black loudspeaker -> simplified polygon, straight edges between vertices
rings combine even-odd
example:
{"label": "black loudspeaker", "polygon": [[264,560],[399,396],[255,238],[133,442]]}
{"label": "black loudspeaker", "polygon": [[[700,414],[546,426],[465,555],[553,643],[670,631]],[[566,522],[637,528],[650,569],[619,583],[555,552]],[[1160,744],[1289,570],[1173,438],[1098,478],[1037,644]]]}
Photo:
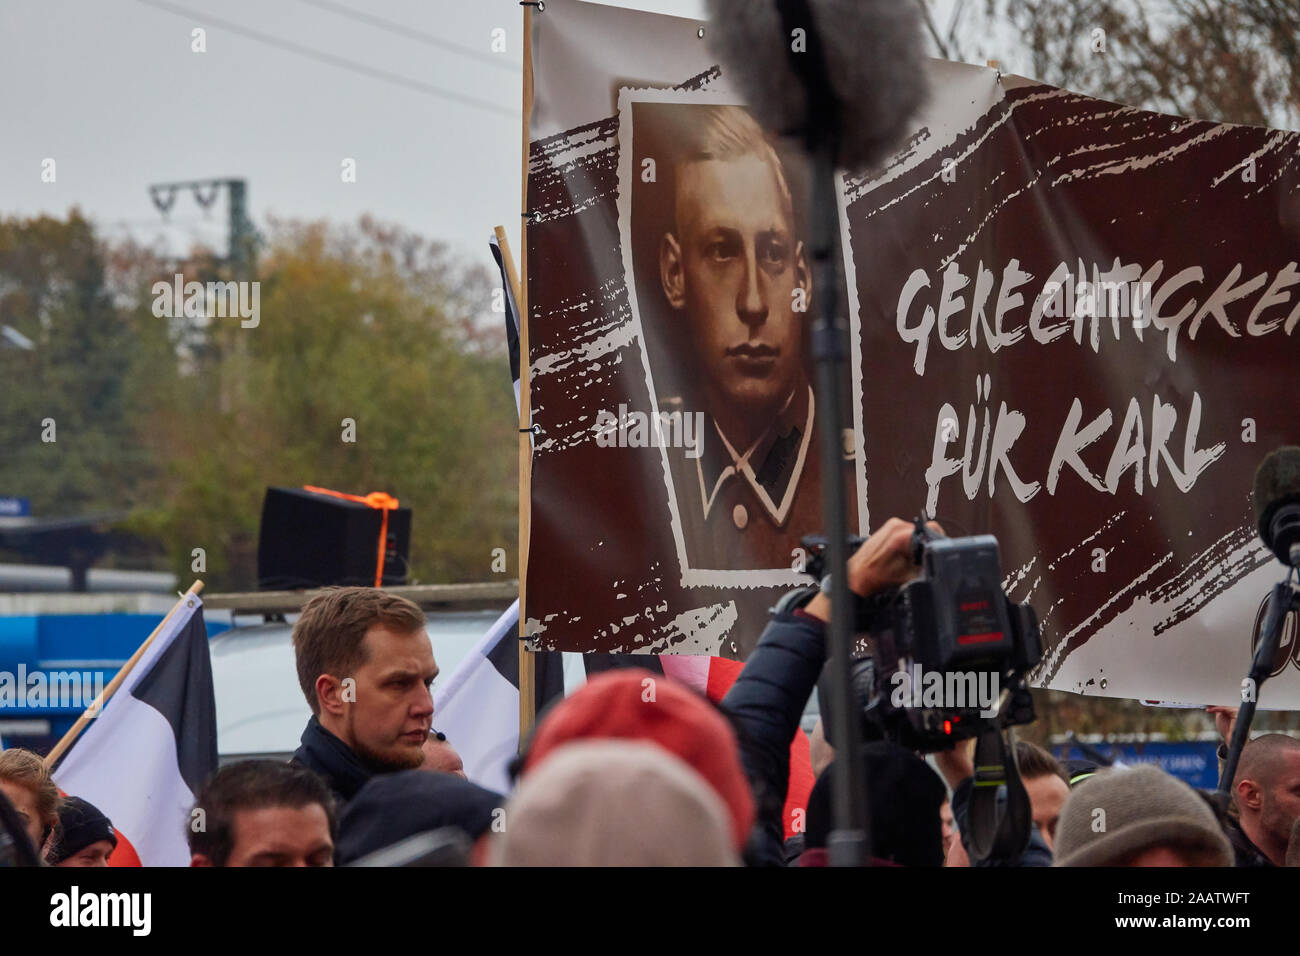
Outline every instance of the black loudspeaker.
{"label": "black loudspeaker", "polygon": [[[258,551],[258,583],[261,590],[280,590],[332,586],[374,586],[379,558],[379,544],[385,511],[344,497],[296,488],[267,488],[262,511]],[[412,510],[401,507],[386,510],[387,516],[382,581],[383,586],[403,585],[406,581]]]}

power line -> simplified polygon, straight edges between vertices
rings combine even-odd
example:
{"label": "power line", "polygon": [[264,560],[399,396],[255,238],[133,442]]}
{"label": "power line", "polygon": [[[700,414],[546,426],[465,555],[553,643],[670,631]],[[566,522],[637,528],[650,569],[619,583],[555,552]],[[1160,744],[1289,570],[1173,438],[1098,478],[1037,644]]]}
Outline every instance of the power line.
{"label": "power line", "polygon": [[498,54],[486,53],[455,44],[428,33],[416,30],[399,23],[356,10],[330,0],[301,0],[301,2],[359,21],[405,38],[417,40],[448,51],[484,62],[492,66],[512,72],[518,72],[519,66]]}
{"label": "power line", "polygon": [[346,69],[455,102],[514,118],[518,116],[516,111],[436,86],[297,44],[211,15],[159,0],[138,0],[143,4],[161,9],[200,22],[206,22],[269,45],[330,65]]}
{"label": "power line", "polygon": [[160,229],[202,225],[210,225],[216,228],[222,228],[223,224],[215,219],[205,219],[201,217],[186,217],[165,220],[157,218],[149,219],[127,219],[101,220],[96,223],[102,228],[128,229],[139,228],[156,228]]}

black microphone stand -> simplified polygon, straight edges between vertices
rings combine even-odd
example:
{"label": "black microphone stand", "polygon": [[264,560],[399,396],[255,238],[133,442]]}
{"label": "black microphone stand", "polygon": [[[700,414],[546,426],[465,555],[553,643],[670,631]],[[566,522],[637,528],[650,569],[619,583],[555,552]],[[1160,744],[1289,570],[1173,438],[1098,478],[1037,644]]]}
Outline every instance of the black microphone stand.
{"label": "black microphone stand", "polygon": [[778,0],[777,6],[787,37],[797,28],[806,30],[806,51],[789,50],[790,65],[802,83],[806,98],[806,123],[801,132],[810,161],[811,191],[810,243],[814,265],[813,286],[816,318],[810,331],[815,368],[815,401],[818,409],[824,532],[826,539],[826,567],[831,577],[831,617],[828,641],[833,736],[838,756],[832,766],[832,806],[835,825],[828,839],[828,853],[831,866],[870,866],[871,845],[865,774],[860,755],[862,745],[859,706],[852,688],[849,668],[853,649],[853,596],[848,586],[847,569],[848,552],[842,454],[841,397],[846,375],[847,329],[838,316],[839,277],[835,254],[839,225],[838,200],[835,188],[836,160],[840,149],[843,111],[830,83],[823,45],[808,0]]}
{"label": "black microphone stand", "polygon": [[1226,813],[1230,804],[1233,784],[1241,754],[1248,739],[1261,687],[1271,674],[1287,614],[1300,608],[1300,598],[1292,583],[1295,567],[1288,569],[1287,578],[1274,586],[1269,602],[1266,619],[1248,676],[1252,693],[1243,696],[1215,798],[1219,809]]}
{"label": "black microphone stand", "polygon": [[[853,596],[848,586],[847,568],[848,550],[842,452],[841,397],[846,373],[847,329],[838,316],[839,276],[834,254],[838,229],[838,201],[835,190],[835,155],[837,150],[833,136],[810,137],[812,207],[810,228],[814,275],[814,297],[819,303],[811,332],[815,371],[815,392],[820,428],[823,511],[828,570],[831,576],[831,619],[828,640],[833,738],[839,755],[832,767],[832,803],[835,826],[827,842],[831,866],[870,866],[871,846],[865,774],[860,756],[862,745],[859,706],[852,689],[849,667],[853,649]],[[835,129],[831,123],[821,129]]]}
{"label": "black microphone stand", "polygon": [[776,4],[786,37],[801,29],[807,38],[804,50],[788,45],[789,64],[804,89],[806,104],[804,128],[794,131],[802,136],[810,162],[811,192],[810,243],[814,265],[813,295],[816,316],[811,329],[822,470],[823,526],[826,539],[826,568],[831,577],[831,617],[828,641],[833,736],[838,757],[832,765],[832,807],[835,826],[828,838],[828,853],[831,866],[870,866],[871,850],[867,788],[861,756],[862,738],[858,702],[853,691],[849,669],[853,647],[853,598],[847,579],[848,548],[842,454],[841,400],[847,371],[847,328],[836,313],[839,301],[839,272],[835,255],[840,222],[834,179],[843,126],[843,110],[830,82],[824,47],[808,0],[777,0]]}

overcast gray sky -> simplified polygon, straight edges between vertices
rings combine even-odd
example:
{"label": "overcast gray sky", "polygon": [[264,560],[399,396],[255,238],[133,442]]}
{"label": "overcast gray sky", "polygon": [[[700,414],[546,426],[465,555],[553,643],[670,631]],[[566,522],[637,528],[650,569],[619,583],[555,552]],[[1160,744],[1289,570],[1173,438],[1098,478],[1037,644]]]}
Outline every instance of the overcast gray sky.
{"label": "overcast gray sky", "polygon": [[[147,194],[150,183],[213,177],[247,178],[251,216],[262,227],[268,215],[353,223],[364,211],[449,243],[465,259],[489,264],[485,238],[498,222],[516,231],[519,213],[521,9],[511,0],[0,0],[0,215],[64,214],[75,204],[108,235],[130,234],[178,254],[198,239],[221,251],[225,245],[225,197],[206,215],[188,192],[178,196],[167,226]],[[683,15],[702,16],[703,0],[632,0],[616,3]],[[191,53],[191,30],[205,27],[207,53]],[[341,182],[341,161],[356,159],[357,182]],[[56,160],[56,182],[41,182],[42,160]],[[506,52],[491,52],[495,28],[505,29]],[[404,28],[396,32],[369,17]]]}
{"label": "overcast gray sky", "polygon": [[[446,242],[465,260],[490,264],[485,242],[494,224],[505,224],[518,245],[522,15],[517,0],[0,0],[0,216],[63,215],[75,204],[111,237],[127,234],[181,255],[196,241],[225,250],[225,195],[206,214],[189,193],[179,194],[166,222],[148,196],[151,183],[240,176],[248,181],[251,217],[262,228],[270,216],[352,223],[364,212]],[[607,0],[610,4],[703,19],[705,0]],[[206,29],[206,53],[191,52],[191,30]],[[340,174],[344,158],[356,160],[356,183],[343,183]],[[42,161],[55,159],[56,182],[41,182]],[[505,52],[492,52],[493,32],[505,30]],[[950,4],[939,3],[941,22]]]}

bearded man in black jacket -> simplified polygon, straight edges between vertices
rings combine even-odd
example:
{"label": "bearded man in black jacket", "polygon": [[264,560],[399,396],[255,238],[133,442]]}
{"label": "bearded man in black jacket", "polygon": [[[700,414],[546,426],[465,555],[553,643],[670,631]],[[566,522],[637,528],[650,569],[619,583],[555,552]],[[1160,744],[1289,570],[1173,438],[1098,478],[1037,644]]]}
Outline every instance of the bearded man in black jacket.
{"label": "bearded man in black jacket", "polygon": [[1233,801],[1236,813],[1224,822],[1224,828],[1233,847],[1237,867],[1264,867],[1284,865],[1292,832],[1300,818],[1300,740],[1284,734],[1272,733],[1251,739],[1243,749],[1232,789]]}
{"label": "bearded man in black jacket", "polygon": [[341,809],[374,774],[420,767],[433,713],[430,687],[438,672],[422,611],[416,604],[373,587],[328,588],[309,601],[292,630],[299,683],[313,713],[291,762],[316,772],[326,781]]}

